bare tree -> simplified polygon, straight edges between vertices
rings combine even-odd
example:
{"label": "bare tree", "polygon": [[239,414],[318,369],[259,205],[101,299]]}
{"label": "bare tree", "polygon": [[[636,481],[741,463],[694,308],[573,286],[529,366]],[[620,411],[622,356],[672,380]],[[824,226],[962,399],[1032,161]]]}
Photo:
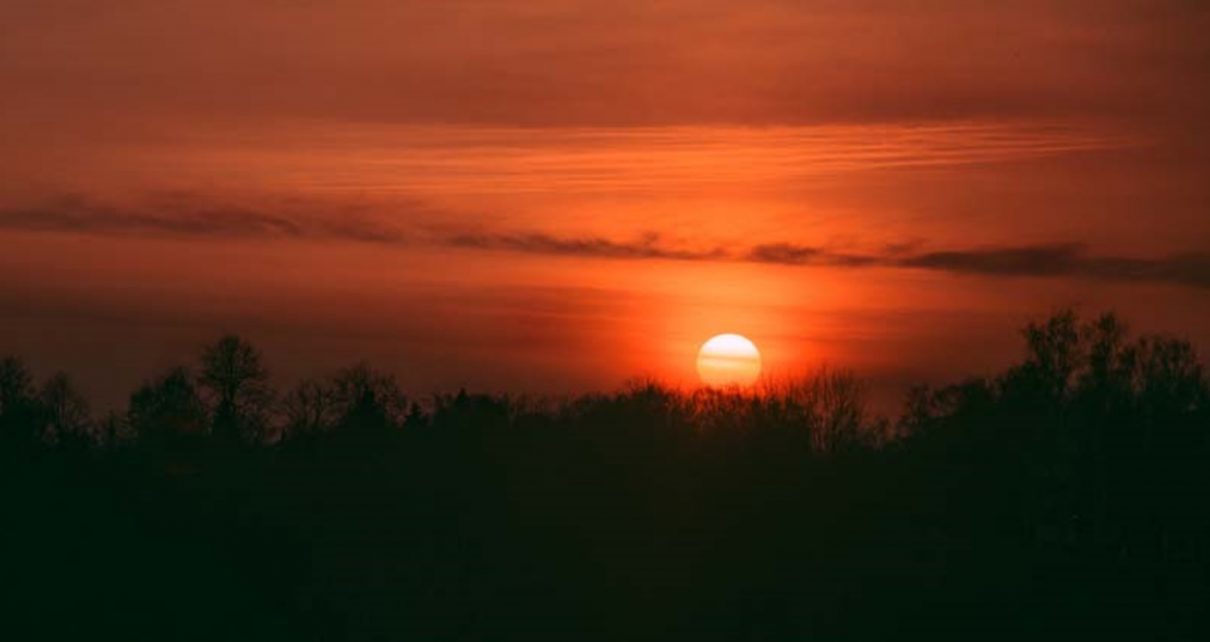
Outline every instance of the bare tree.
{"label": "bare tree", "polygon": [[203,350],[201,357],[202,368],[198,382],[212,401],[214,431],[218,437],[233,440],[259,437],[267,422],[268,410],[273,394],[268,382],[268,373],[261,363],[261,354],[249,343],[236,335],[227,335]]}
{"label": "bare tree", "polygon": [[96,422],[96,439],[99,445],[104,448],[116,448],[124,445],[134,438],[127,416],[112,411],[107,413]]}
{"label": "bare tree", "polygon": [[806,405],[813,420],[812,440],[814,449],[821,452],[831,451],[858,444],[861,440],[871,436],[864,433],[866,426],[865,389],[862,382],[851,372],[823,370],[810,379],[805,398]]}
{"label": "bare tree", "polygon": [[43,420],[43,438],[61,446],[84,446],[91,440],[90,427],[89,407],[86,399],[76,388],[67,374],[60,372],[50,377],[41,387],[37,397]]}
{"label": "bare tree", "polygon": [[158,445],[171,445],[183,439],[204,434],[207,429],[207,413],[188,370],[178,367],[145,384],[131,396],[129,411],[129,422],[132,430],[142,442]]}
{"label": "bare tree", "polygon": [[332,429],[340,419],[335,390],[333,386],[325,382],[310,379],[301,382],[285,395],[282,405],[285,416],[285,433],[290,436],[314,435]]}
{"label": "bare tree", "polygon": [[19,405],[29,400],[33,396],[32,383],[32,377],[22,360],[13,356],[7,356],[0,360],[0,415],[13,410]]}
{"label": "bare tree", "polygon": [[36,404],[31,375],[23,361],[17,357],[7,356],[0,360],[0,437],[11,445],[20,444],[25,445],[32,444],[38,435],[34,414]]}
{"label": "bare tree", "polygon": [[364,424],[380,423],[386,426],[400,426],[408,410],[406,398],[393,376],[377,371],[365,364],[358,364],[337,373],[332,382],[332,393],[341,423]]}
{"label": "bare tree", "polygon": [[1027,343],[1028,355],[1021,371],[1028,381],[1034,381],[1045,396],[1053,401],[1061,400],[1068,394],[1075,375],[1088,361],[1077,315],[1073,310],[1065,310],[1040,323],[1029,323],[1023,332]]}

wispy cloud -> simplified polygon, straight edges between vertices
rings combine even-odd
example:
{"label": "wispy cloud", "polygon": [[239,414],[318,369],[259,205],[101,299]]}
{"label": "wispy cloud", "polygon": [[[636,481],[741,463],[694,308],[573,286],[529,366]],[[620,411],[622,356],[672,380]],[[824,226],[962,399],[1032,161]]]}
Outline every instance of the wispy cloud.
{"label": "wispy cloud", "polygon": [[[960,0],[902,3],[868,0],[841,2],[682,0],[616,0],[407,2],[376,0],[335,3],[193,1],[188,12],[162,12],[163,2],[129,0],[120,20],[102,12],[78,12],[65,24],[57,2],[6,2],[0,69],[14,113],[59,112],[94,123],[95,111],[174,116],[192,128],[198,114],[268,119],[288,115],[346,120],[559,125],[603,124],[877,122],[959,117],[1145,113],[1193,96],[1204,102],[1207,11],[1195,0],[1100,0],[1094,30],[1085,11],[1074,10],[1069,2],[977,3]],[[154,83],[132,83],[131,78],[156,78]],[[1184,116],[1195,124],[1196,109]]]}
{"label": "wispy cloud", "polygon": [[0,228],[120,236],[177,236],[217,239],[243,238],[274,239],[304,239],[453,248],[460,250],[510,252],[523,254],[628,260],[727,261],[798,266],[818,266],[848,269],[873,268],[911,269],[990,277],[1067,277],[1119,281],[1163,282],[1210,289],[1210,252],[1176,254],[1150,258],[1096,254],[1075,242],[925,250],[919,242],[892,245],[870,252],[843,251],[828,247],[777,242],[729,250],[720,245],[702,247],[670,240],[650,231],[628,241],[601,236],[561,236],[544,232],[500,233],[403,229],[360,214],[275,213],[249,207],[208,205],[179,194],[157,207],[122,208],[71,196],[41,207],[0,209]]}
{"label": "wispy cloud", "polygon": [[508,251],[538,254],[620,259],[718,260],[729,258],[724,249],[694,250],[667,246],[658,235],[649,233],[634,241],[626,242],[597,237],[562,238],[540,233],[523,234],[477,234],[455,235],[441,240],[444,244],[459,248]]}
{"label": "wispy cloud", "polygon": [[0,228],[109,235],[209,237],[214,238],[267,238],[324,239],[387,243],[403,243],[406,239],[400,230],[363,217],[275,213],[251,207],[209,203],[183,195],[172,195],[149,204],[136,206],[117,206],[79,197],[65,197],[44,205],[0,209]]}
{"label": "wispy cloud", "polygon": [[284,141],[257,140],[254,150],[244,141],[209,153],[241,166],[248,176],[327,190],[387,191],[433,198],[472,194],[509,195],[536,193],[601,193],[692,190],[721,185],[771,186],[809,178],[872,171],[958,168],[1147,145],[1144,139],[1072,123],[1019,123],[991,121],[914,124],[868,124],[748,127],[730,126],[584,127],[543,130],[540,136],[525,128],[448,126],[351,126],[334,133],[323,129],[305,130]]}
{"label": "wispy cloud", "polygon": [[883,253],[866,255],[839,253],[817,247],[786,244],[757,245],[741,259],[758,262],[791,265],[823,265],[837,267],[856,267],[871,266],[918,269],[994,277],[1079,277],[1119,281],[1149,281],[1174,283],[1204,288],[1210,287],[1210,253],[1186,253],[1157,258],[1144,258],[1091,254],[1079,243],[1050,244],[924,251],[908,253],[890,250]]}
{"label": "wispy cloud", "polygon": [[856,267],[876,265],[880,263],[880,257],[867,255],[838,252],[818,247],[779,243],[756,245],[740,258],[744,260],[762,263],[771,263],[793,265],[822,265]]}
{"label": "wispy cloud", "polygon": [[759,244],[737,253],[718,247],[707,250],[690,250],[666,244],[658,235],[650,234],[629,242],[600,237],[565,238],[539,233],[458,235],[437,239],[439,243],[457,248],[504,251],[534,254],[629,260],[654,259],[698,261],[731,261],[799,266],[819,266],[850,269],[876,267],[898,269],[914,269],[989,277],[1076,277],[1102,280],[1166,282],[1210,289],[1210,253],[1190,253],[1151,258],[1090,254],[1082,244],[1070,243],[967,248],[926,251],[917,249],[917,244],[889,246],[881,251],[868,253],[847,252],[816,246],[783,243]]}

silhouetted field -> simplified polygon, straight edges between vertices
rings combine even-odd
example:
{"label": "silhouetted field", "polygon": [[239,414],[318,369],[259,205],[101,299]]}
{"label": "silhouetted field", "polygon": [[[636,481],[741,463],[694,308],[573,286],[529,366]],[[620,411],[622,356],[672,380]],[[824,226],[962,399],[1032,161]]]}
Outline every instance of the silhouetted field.
{"label": "silhouetted field", "polygon": [[862,407],[860,382],[845,373],[828,373],[751,393],[720,391],[677,392],[653,383],[564,402],[459,393],[411,403],[388,377],[362,365],[279,394],[271,389],[258,353],[239,338],[226,337],[205,350],[197,369],[166,372],[133,393],[127,412],[94,419],[66,376],[56,375],[37,386],[18,359],[0,362],[0,415],[3,521],[0,527],[3,639],[396,640],[1205,639],[1210,590],[1210,388],[1190,345],[1165,336],[1132,339],[1111,315],[1084,324],[1067,312],[1025,329],[1024,360],[995,377],[911,392],[899,419],[871,418]]}

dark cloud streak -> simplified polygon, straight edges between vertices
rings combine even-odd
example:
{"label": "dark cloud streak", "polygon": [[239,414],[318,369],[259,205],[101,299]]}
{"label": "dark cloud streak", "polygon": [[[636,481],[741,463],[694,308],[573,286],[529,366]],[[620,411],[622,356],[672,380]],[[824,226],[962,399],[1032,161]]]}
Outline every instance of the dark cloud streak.
{"label": "dark cloud streak", "polygon": [[544,233],[444,233],[412,234],[363,216],[273,214],[246,207],[208,206],[180,198],[157,207],[125,209],[67,197],[50,206],[0,209],[0,229],[80,233],[113,236],[175,236],[215,239],[304,239],[404,245],[416,244],[474,251],[495,251],[539,255],[627,260],[730,261],[796,266],[816,266],[851,269],[860,268],[914,269],[989,277],[1064,277],[1177,284],[1210,289],[1210,252],[1176,254],[1158,258],[1145,258],[1090,254],[1080,243],[1062,243],[924,251],[913,244],[887,246],[883,251],[866,253],[845,252],[817,246],[782,243],[758,244],[740,252],[719,247],[697,249],[670,244],[657,234],[648,233],[628,242],[595,236],[562,237]]}
{"label": "dark cloud streak", "polygon": [[741,258],[755,262],[788,265],[809,265],[839,267],[877,267],[919,269],[950,273],[994,277],[1077,277],[1116,281],[1145,281],[1173,283],[1202,288],[1210,288],[1210,253],[1187,253],[1152,259],[1128,257],[1091,255],[1078,243],[1051,244],[904,253],[897,252],[863,255],[839,253],[817,247],[786,244],[757,245]]}
{"label": "dark cloud streak", "polygon": [[701,251],[675,248],[664,245],[658,235],[649,234],[634,242],[622,242],[596,237],[574,238],[561,238],[539,233],[515,235],[486,234],[466,235],[457,235],[444,239],[444,244],[457,248],[510,251],[524,253],[618,259],[716,260],[728,258],[726,252],[720,248]]}
{"label": "dark cloud streak", "polygon": [[364,219],[341,219],[329,216],[310,216],[274,214],[247,207],[199,204],[187,198],[173,198],[164,203],[141,207],[118,207],[74,197],[68,197],[46,206],[0,209],[0,228],[39,231],[69,232],[104,235],[177,236],[223,239],[246,238],[324,239],[399,244],[407,241],[401,231]]}

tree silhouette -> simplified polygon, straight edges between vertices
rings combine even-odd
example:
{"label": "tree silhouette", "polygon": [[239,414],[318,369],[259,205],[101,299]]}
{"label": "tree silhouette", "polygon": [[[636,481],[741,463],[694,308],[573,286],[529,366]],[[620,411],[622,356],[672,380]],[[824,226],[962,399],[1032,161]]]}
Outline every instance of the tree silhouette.
{"label": "tree silhouette", "polygon": [[116,411],[110,411],[99,419],[96,426],[96,441],[99,446],[110,449],[126,446],[135,438],[129,422],[129,417]]}
{"label": "tree silhouette", "polygon": [[339,422],[341,413],[333,386],[321,381],[308,379],[299,383],[283,397],[282,406],[285,418],[284,436],[288,438],[313,437],[332,429]]}
{"label": "tree silhouette", "polygon": [[1054,404],[1062,402],[1068,393],[1073,376],[1084,364],[1086,346],[1082,340],[1078,319],[1074,311],[1065,310],[1040,323],[1030,322],[1023,332],[1027,347],[1027,356],[1024,363],[1009,374],[1009,386],[1032,401]]}
{"label": "tree silhouette", "polygon": [[22,450],[31,446],[39,437],[36,422],[37,409],[31,374],[23,361],[16,357],[8,356],[0,360],[0,438],[7,449],[13,451]]}
{"label": "tree silhouette", "polygon": [[201,368],[198,379],[201,388],[212,401],[213,433],[217,439],[235,442],[246,440],[258,440],[263,437],[273,396],[272,391],[268,384],[268,373],[261,363],[261,355],[252,345],[236,335],[227,335],[205,348],[201,355]]}
{"label": "tree silhouette", "polygon": [[[94,637],[141,639],[201,626],[207,638],[375,640],[384,639],[1044,639],[1059,634],[1098,639],[1201,639],[1209,624],[1204,608],[1210,585],[1210,385],[1190,342],[1161,334],[1136,337],[1111,313],[1087,320],[1069,310],[1025,327],[1022,358],[999,374],[910,391],[895,434],[865,408],[863,383],[849,372],[827,370],[754,390],[682,390],[645,380],[616,391],[549,400],[461,391],[410,404],[394,378],[363,363],[294,387],[271,413],[263,404],[272,396],[258,352],[240,338],[226,337],[206,348],[199,378],[179,367],[145,383],[131,396],[128,411],[89,423],[83,399],[63,374],[37,387],[19,359],[0,359],[0,421],[6,450],[0,477],[5,509],[5,581],[16,587],[53,577],[54,609],[69,609]],[[283,439],[243,444],[233,436],[280,419]],[[76,588],[96,577],[106,590]],[[78,542],[79,525],[88,526],[88,547]],[[44,629],[60,622],[48,616],[35,618]],[[143,605],[136,617],[125,616],[130,602]],[[28,590],[35,607],[47,592]],[[56,450],[83,433],[96,436]]]}
{"label": "tree silhouette", "polygon": [[182,367],[176,367],[142,386],[131,396],[128,415],[130,425],[140,442],[155,447],[173,448],[191,442],[195,442],[208,432],[208,415],[189,371]]}
{"label": "tree silhouette", "polygon": [[377,439],[402,428],[408,418],[409,406],[394,377],[362,363],[340,370],[324,380],[304,380],[288,392],[281,402],[285,423],[283,434],[285,439],[310,441],[322,435],[332,433],[355,441],[359,439]]}
{"label": "tree silhouette", "polygon": [[334,395],[342,422],[354,422],[359,418],[370,418],[381,421],[385,424],[396,426],[400,424],[407,409],[406,398],[398,386],[393,376],[378,371],[363,363],[351,367],[338,372],[332,380]]}
{"label": "tree silhouette", "polygon": [[75,387],[68,375],[60,372],[52,376],[43,384],[38,393],[37,398],[42,418],[42,434],[44,439],[64,448],[79,450],[93,442],[87,401]]}

